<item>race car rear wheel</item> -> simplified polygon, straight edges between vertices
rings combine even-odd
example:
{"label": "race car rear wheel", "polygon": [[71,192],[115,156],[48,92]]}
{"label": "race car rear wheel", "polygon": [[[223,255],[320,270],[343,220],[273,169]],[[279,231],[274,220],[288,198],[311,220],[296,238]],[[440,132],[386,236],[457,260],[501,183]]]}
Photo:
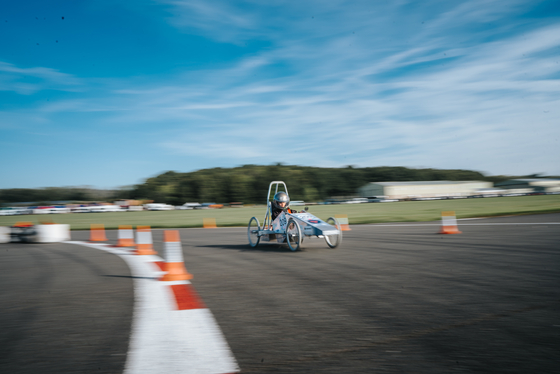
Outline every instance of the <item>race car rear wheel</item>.
{"label": "race car rear wheel", "polygon": [[287,241],[289,248],[293,251],[297,251],[300,247],[302,240],[301,229],[298,223],[292,218],[290,218],[287,223],[286,232]]}
{"label": "race car rear wheel", "polygon": [[249,243],[251,247],[255,247],[259,244],[260,238],[258,231],[260,230],[260,226],[257,218],[256,217],[252,217],[249,222],[248,227],[248,237]]}
{"label": "race car rear wheel", "polygon": [[335,218],[331,217],[330,217],[325,221],[329,224],[336,227],[338,233],[333,235],[324,235],[325,240],[327,244],[330,248],[336,248],[341,243],[342,239],[342,233],[341,226]]}

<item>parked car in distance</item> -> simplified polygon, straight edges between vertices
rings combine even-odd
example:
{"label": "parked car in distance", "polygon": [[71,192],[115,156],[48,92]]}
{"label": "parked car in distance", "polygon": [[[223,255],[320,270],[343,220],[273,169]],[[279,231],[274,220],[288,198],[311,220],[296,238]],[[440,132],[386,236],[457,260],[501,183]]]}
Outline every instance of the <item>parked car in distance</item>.
{"label": "parked car in distance", "polygon": [[344,202],[338,199],[326,199],[324,202],[325,205],[338,204],[340,204]]}
{"label": "parked car in distance", "polygon": [[3,215],[15,215],[30,214],[29,210],[27,208],[13,207],[3,207],[5,208],[0,208],[0,216]]}
{"label": "parked car in distance", "polygon": [[428,196],[426,197],[416,197],[409,199],[412,201],[424,201],[437,200],[441,200],[444,198],[437,196]]}
{"label": "parked car in distance", "polygon": [[176,208],[176,209],[183,210],[196,209],[201,206],[201,204],[196,202],[189,202],[177,207]]}
{"label": "parked car in distance", "polygon": [[90,207],[91,206],[81,206],[77,207],[72,207],[71,209],[71,213],[87,213],[91,212]]}
{"label": "parked car in distance", "polygon": [[366,200],[368,200],[367,202],[373,203],[392,202],[396,202],[400,200],[394,199],[388,199],[384,196],[378,196],[376,197],[371,197]]}
{"label": "parked car in distance", "polygon": [[201,205],[193,209],[208,209],[223,208],[223,205],[221,204],[217,204],[213,202],[208,202],[206,203],[199,204]]}
{"label": "parked car in distance", "polygon": [[66,213],[70,213],[70,208],[68,208],[64,206],[42,206],[38,207],[33,210],[33,214],[51,214]]}
{"label": "parked car in distance", "polygon": [[149,204],[145,204],[144,207],[146,210],[153,211],[161,211],[174,210],[175,208],[174,206],[166,204],[160,203],[147,203]]}
{"label": "parked car in distance", "polygon": [[368,199],[366,198],[353,198],[353,199],[346,201],[343,203],[349,204],[366,203],[368,202]]}
{"label": "parked car in distance", "polygon": [[94,213],[113,212],[121,212],[126,211],[126,210],[117,205],[98,205],[94,206],[90,206],[88,207],[90,212]]}

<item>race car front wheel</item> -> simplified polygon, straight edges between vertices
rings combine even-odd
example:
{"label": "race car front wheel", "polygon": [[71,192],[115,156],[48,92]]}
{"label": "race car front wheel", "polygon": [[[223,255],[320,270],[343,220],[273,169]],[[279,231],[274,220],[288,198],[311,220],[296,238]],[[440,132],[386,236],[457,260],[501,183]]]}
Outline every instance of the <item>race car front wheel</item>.
{"label": "race car front wheel", "polygon": [[286,231],[287,242],[289,247],[292,251],[297,251],[300,247],[302,240],[301,230],[299,224],[291,217],[288,221]]}
{"label": "race car front wheel", "polygon": [[260,229],[259,223],[257,218],[256,217],[252,217],[248,225],[248,237],[249,243],[251,247],[255,247],[259,244],[260,238],[259,234],[258,233]]}
{"label": "race car front wheel", "polygon": [[330,248],[336,248],[341,243],[342,239],[342,233],[341,226],[335,218],[331,217],[330,217],[325,221],[329,224],[336,227],[338,233],[333,235],[325,235],[324,237],[327,244]]}

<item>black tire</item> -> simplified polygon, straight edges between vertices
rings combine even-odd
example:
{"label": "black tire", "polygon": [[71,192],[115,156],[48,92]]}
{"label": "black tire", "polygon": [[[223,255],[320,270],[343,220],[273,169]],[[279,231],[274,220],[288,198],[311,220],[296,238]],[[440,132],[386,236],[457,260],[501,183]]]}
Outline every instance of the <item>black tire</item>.
{"label": "black tire", "polygon": [[258,234],[259,229],[260,231],[260,226],[257,218],[256,217],[252,217],[249,222],[248,227],[248,233],[247,231],[249,243],[251,247],[257,247],[260,241],[260,237]]}
{"label": "black tire", "polygon": [[335,248],[339,246],[341,244],[342,240],[342,233],[341,226],[335,218],[331,217],[330,217],[325,221],[329,224],[335,226],[338,231],[338,234],[334,235],[324,235],[325,240],[327,244],[330,248]]}
{"label": "black tire", "polygon": [[286,228],[286,240],[290,249],[293,251],[299,250],[302,240],[301,229],[297,221],[292,218],[291,217],[288,221]]}

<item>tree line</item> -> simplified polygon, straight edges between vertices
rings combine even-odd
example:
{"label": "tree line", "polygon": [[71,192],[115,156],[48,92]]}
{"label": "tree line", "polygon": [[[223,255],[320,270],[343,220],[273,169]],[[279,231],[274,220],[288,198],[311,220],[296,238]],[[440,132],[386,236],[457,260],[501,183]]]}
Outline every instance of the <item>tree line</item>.
{"label": "tree line", "polygon": [[355,196],[359,188],[370,182],[407,181],[434,181],[443,180],[456,181],[477,180],[497,182],[520,177],[504,176],[484,176],[481,172],[466,170],[451,170],[426,168],[420,169],[401,167],[370,167],[360,168],[349,166],[342,168],[326,168],[277,164],[273,165],[248,165],[232,168],[214,168],[185,173],[169,171],[147,179],[142,183],[130,187],[117,190],[97,190],[89,188],[64,187],[55,187],[39,189],[8,189],[0,190],[0,203],[19,202],[34,202],[63,200],[68,201],[81,201],[127,199],[148,200],[180,206],[186,202],[204,202],[227,203],[235,202],[252,203],[264,203],[270,181],[280,180],[286,182],[291,200],[320,201],[330,198]]}
{"label": "tree line", "polygon": [[31,205],[49,205],[57,202],[80,201],[102,201],[112,198],[118,194],[118,191],[108,190],[101,190],[88,187],[49,187],[45,188],[38,188],[34,189],[24,188],[0,189],[0,203],[28,203]]}

